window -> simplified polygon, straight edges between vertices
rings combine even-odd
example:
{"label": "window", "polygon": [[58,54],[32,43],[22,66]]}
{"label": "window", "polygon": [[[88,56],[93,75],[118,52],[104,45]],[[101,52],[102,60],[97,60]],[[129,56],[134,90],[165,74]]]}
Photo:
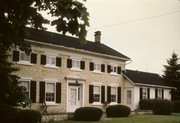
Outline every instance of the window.
{"label": "window", "polygon": [[142,99],[147,99],[147,88],[142,88]]}
{"label": "window", "polygon": [[100,86],[94,86],[93,89],[94,93],[93,91],[94,102],[100,102],[100,93],[101,91]]}
{"label": "window", "polygon": [[94,71],[96,71],[100,72],[101,70],[101,64],[99,63],[94,63]]}
{"label": "window", "polygon": [[24,52],[20,52],[19,56],[20,54],[19,59],[21,61],[30,62],[30,55],[28,55]]}
{"label": "window", "polygon": [[24,92],[26,92],[26,96],[30,98],[30,82],[28,81],[21,81],[20,85],[21,83],[21,86],[25,87],[26,91]]}
{"label": "window", "polygon": [[111,72],[113,73],[117,73],[117,66],[111,66]]}
{"label": "window", "polygon": [[56,57],[54,56],[47,55],[46,58],[46,65],[55,66],[56,66]]}
{"label": "window", "polygon": [[55,83],[53,83],[47,82],[46,85],[46,102],[55,102]]}
{"label": "window", "polygon": [[72,68],[76,69],[80,69],[80,60],[72,59]]}
{"label": "window", "polygon": [[127,103],[128,105],[132,104],[132,100],[131,102],[132,96],[132,91],[131,90],[127,90]]}
{"label": "window", "polygon": [[111,102],[117,102],[117,88],[115,87],[111,87]]}
{"label": "window", "polygon": [[163,93],[162,91],[164,90],[161,89],[157,89],[157,98],[164,98],[162,97]]}

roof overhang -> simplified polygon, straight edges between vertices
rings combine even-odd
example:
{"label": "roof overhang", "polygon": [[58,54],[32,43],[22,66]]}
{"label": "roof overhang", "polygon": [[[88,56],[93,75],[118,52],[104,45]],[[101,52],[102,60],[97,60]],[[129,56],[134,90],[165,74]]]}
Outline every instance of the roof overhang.
{"label": "roof overhang", "polygon": [[108,58],[120,60],[127,62],[125,61],[130,61],[131,59],[119,57],[114,56],[105,54],[97,53],[88,51],[81,49],[72,48],[63,46],[61,45],[57,45],[49,43],[45,43],[32,40],[27,39],[25,40],[31,43],[44,45],[49,46],[56,47],[69,50],[74,51],[76,51],[89,54],[94,55],[95,55]]}

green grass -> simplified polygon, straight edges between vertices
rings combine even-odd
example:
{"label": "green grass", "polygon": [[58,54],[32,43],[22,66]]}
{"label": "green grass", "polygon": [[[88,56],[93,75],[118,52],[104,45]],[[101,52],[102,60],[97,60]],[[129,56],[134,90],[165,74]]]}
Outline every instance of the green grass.
{"label": "green grass", "polygon": [[[134,115],[124,118],[111,118],[103,119],[97,122],[88,122],[89,123],[180,123],[180,113],[175,113],[171,115],[163,115],[165,116],[161,115]],[[56,123],[86,123],[86,122],[80,121],[61,121],[57,122],[53,122]]]}

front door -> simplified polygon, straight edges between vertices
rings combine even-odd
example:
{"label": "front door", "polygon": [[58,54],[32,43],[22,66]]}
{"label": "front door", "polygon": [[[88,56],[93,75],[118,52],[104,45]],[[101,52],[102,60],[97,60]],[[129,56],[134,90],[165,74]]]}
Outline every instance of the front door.
{"label": "front door", "polygon": [[68,112],[73,112],[78,108],[82,106],[82,90],[81,86],[71,86],[73,85],[69,86],[68,101]]}

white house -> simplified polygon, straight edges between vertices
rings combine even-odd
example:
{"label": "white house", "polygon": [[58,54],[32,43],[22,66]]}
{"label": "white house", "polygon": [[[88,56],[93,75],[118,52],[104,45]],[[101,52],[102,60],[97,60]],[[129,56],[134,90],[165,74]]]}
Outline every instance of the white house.
{"label": "white house", "polygon": [[171,89],[173,89],[173,87],[168,86],[166,82],[164,82],[158,74],[145,72],[140,71],[127,70],[123,71],[124,81],[124,96],[125,100],[124,104],[130,107],[132,111],[139,108],[139,101],[142,99],[150,99],[159,98],[171,100]]}

